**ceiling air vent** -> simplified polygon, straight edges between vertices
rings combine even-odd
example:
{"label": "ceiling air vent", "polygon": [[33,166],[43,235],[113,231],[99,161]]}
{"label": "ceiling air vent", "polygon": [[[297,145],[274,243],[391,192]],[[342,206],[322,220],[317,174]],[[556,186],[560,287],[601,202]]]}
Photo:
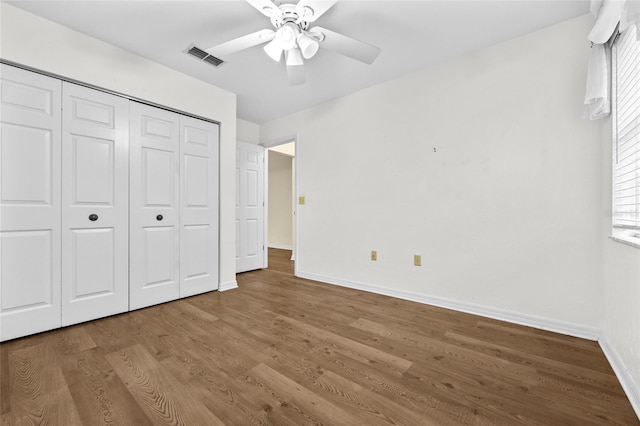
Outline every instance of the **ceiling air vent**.
{"label": "ceiling air vent", "polygon": [[221,66],[224,62],[223,60],[207,53],[207,52],[199,48],[194,45],[190,45],[184,52],[195,57],[200,60],[208,63],[216,67]]}

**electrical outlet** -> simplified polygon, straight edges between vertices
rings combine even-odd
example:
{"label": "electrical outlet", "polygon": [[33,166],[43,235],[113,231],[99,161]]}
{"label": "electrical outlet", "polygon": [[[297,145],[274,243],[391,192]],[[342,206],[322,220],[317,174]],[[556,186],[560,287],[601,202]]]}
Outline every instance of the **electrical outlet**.
{"label": "electrical outlet", "polygon": [[377,261],[377,251],[373,250],[371,252],[371,261]]}
{"label": "electrical outlet", "polygon": [[299,196],[299,205],[304,205],[305,203],[305,196]]}
{"label": "electrical outlet", "polygon": [[421,266],[421,255],[414,255],[414,265],[417,266]]}

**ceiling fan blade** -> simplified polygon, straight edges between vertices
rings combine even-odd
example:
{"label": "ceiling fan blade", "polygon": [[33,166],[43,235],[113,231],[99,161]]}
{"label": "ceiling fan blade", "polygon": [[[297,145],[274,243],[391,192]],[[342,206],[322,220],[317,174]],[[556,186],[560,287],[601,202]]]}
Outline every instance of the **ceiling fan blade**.
{"label": "ceiling fan blade", "polygon": [[324,39],[320,42],[320,47],[328,49],[357,60],[371,65],[380,52],[380,48],[354,39],[338,33],[319,27],[313,27],[308,32],[312,34],[320,33],[324,35]]}
{"label": "ceiling fan blade", "polygon": [[265,29],[231,40],[216,46],[205,49],[206,52],[214,56],[222,58],[242,50],[270,41],[275,37],[275,33],[273,30]]}
{"label": "ceiling fan blade", "polygon": [[295,86],[304,84],[306,81],[305,73],[303,65],[297,65],[295,66],[287,66],[287,73],[289,86]]}
{"label": "ceiling fan blade", "polygon": [[337,2],[337,0],[300,0],[296,5],[296,11],[302,20],[309,22],[313,22],[321,16]]}
{"label": "ceiling fan blade", "polygon": [[282,16],[282,12],[277,5],[270,0],[247,0],[247,2],[263,14],[268,17],[276,16],[280,17]]}
{"label": "ceiling fan blade", "polygon": [[[294,86],[304,84],[306,81],[304,66],[302,63],[299,65],[287,65],[286,67],[289,86]],[[286,52],[286,53],[288,57],[288,52]]]}

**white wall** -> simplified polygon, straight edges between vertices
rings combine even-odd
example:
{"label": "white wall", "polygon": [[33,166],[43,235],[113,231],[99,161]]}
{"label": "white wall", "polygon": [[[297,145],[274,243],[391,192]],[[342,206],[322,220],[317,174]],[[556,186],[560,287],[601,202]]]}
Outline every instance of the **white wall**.
{"label": "white wall", "polygon": [[269,247],[292,249],[293,245],[292,227],[293,219],[292,207],[293,203],[292,180],[293,175],[292,168],[292,157],[272,150],[268,150],[268,231],[268,243]]}
{"label": "white wall", "polygon": [[1,16],[1,35],[0,55],[4,59],[149,101],[218,121],[221,125],[220,166],[220,279],[222,286],[235,282],[235,164],[236,118],[236,95],[153,62],[116,47],[87,36],[21,10],[2,2],[0,6]]}
{"label": "white wall", "polygon": [[[261,125],[261,140],[267,141],[297,133],[298,195],[306,195],[306,205],[298,207],[298,233],[297,265],[299,275],[387,293],[471,310],[508,319],[595,338],[601,325],[598,295],[603,274],[601,256],[601,145],[597,124],[581,119],[588,49],[586,37],[594,20],[586,15],[477,52],[458,59]],[[422,254],[423,267],[413,267],[413,254]],[[378,262],[369,261],[370,250],[378,250]]]}
{"label": "white wall", "polygon": [[236,134],[237,140],[249,143],[256,144],[260,144],[260,126],[252,122],[240,119],[237,119]]}
{"label": "white wall", "polygon": [[604,265],[604,274],[602,298],[604,306],[603,311],[603,334],[606,344],[614,352],[613,356],[608,355],[630,398],[639,417],[640,415],[640,249],[611,240],[607,237],[611,234],[611,201],[612,177],[611,119],[602,122],[602,142],[603,182],[602,229],[601,239],[603,243]]}

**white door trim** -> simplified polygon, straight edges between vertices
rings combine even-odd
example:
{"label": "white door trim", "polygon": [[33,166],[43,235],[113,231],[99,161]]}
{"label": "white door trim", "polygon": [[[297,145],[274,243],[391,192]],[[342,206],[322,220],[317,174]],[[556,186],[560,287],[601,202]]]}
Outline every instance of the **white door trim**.
{"label": "white door trim", "polygon": [[263,233],[263,240],[265,245],[265,249],[263,252],[263,268],[268,268],[268,227],[269,219],[268,210],[269,190],[268,192],[269,184],[269,156],[267,147],[263,146],[264,150],[263,158],[264,160],[263,177],[263,181],[264,185],[263,192],[264,199],[263,206],[263,216],[264,220]]}
{"label": "white door trim", "polygon": [[124,98],[134,102],[176,113],[183,116],[190,117],[200,120],[216,124],[221,125],[220,121],[162,104],[159,104],[145,99],[92,84],[85,81],[78,80],[41,69],[33,67],[6,59],[0,58],[0,65],[4,65],[41,75],[65,82],[74,84],[105,93],[110,94]]}

